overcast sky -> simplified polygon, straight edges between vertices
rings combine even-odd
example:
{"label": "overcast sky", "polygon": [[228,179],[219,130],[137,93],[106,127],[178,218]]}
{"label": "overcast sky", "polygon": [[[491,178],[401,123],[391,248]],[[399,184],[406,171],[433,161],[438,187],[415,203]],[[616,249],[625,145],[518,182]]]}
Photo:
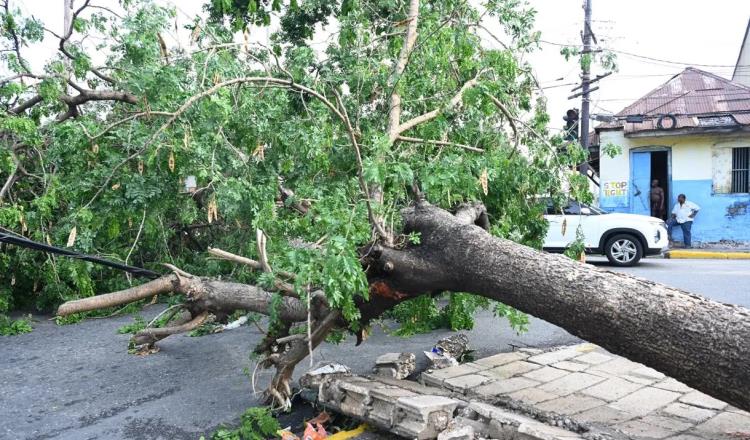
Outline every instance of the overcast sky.
{"label": "overcast sky", "polygon": [[[654,61],[618,52],[619,72],[599,82],[600,89],[592,95],[592,113],[615,113],[678,73],[689,65],[731,78],[750,15],[750,0],[713,0],[709,2],[697,0],[593,0],[593,29],[601,47],[630,53],[664,61]],[[537,28],[542,34],[541,49],[529,57],[548,102],[548,110],[552,119],[551,128],[561,128],[564,123],[561,118],[567,108],[580,108],[580,98],[569,101],[570,90],[579,80],[579,66],[574,61],[566,62],[560,54],[560,44],[579,45],[583,19],[582,0],[528,0],[531,6],[537,10]],[[12,4],[41,19],[51,28],[59,31],[62,27],[63,0],[10,0]],[[168,0],[159,0],[160,3],[177,4],[179,27],[191,21],[191,17],[201,12],[203,0],[181,0],[173,3]],[[44,45],[28,51],[35,65],[40,65],[55,47],[57,42],[50,40]],[[91,4],[116,5],[116,0],[93,0]],[[594,74],[603,72],[595,67]]]}

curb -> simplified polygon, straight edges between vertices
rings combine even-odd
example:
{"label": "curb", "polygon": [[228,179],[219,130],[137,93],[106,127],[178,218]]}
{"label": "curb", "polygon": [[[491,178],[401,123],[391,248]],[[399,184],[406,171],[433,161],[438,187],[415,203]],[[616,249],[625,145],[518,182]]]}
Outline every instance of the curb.
{"label": "curb", "polygon": [[727,252],[715,251],[693,250],[670,250],[665,253],[664,258],[675,259],[718,259],[741,260],[750,259],[750,252]]}

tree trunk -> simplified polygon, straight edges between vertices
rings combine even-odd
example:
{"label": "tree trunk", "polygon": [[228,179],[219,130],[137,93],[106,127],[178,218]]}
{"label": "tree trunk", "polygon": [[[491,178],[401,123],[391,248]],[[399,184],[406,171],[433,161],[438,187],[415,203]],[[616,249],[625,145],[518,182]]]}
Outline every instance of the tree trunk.
{"label": "tree trunk", "polygon": [[612,352],[649,366],[707,394],[746,410],[750,410],[750,310],[734,305],[724,304],[673,288],[635,277],[601,270],[558,255],[547,254],[503,239],[492,237],[478,225],[486,225],[486,217],[480,206],[464,206],[454,215],[425,203],[404,210],[405,233],[416,232],[421,234],[420,245],[400,250],[379,249],[375,256],[378,280],[388,284],[392,290],[409,294],[440,290],[468,292],[499,301],[554,324],[585,340],[595,343]]}
{"label": "tree trunk", "polygon": [[[400,302],[421,295],[447,291],[468,292],[499,301],[559,326],[581,338],[597,344],[614,353],[645,364],[705,393],[745,410],[750,410],[750,310],[739,306],[723,304],[689,293],[642,279],[601,270],[558,255],[547,254],[488,234],[489,220],[482,204],[463,205],[453,214],[422,202],[403,211],[405,233],[420,233],[420,243],[400,249],[376,245],[363,248],[363,267],[367,267],[370,290],[369,300],[357,302],[363,325]],[[67,314],[127,303],[161,293],[184,293],[186,314],[173,325],[164,329],[146,329],[134,337],[135,341],[153,342],[204,322],[211,315],[221,318],[235,310],[246,310],[269,314],[273,294],[255,286],[199,278],[177,270],[175,274],[120,292],[69,302],[60,307],[57,314]],[[338,311],[329,309],[324,293],[312,292],[310,314],[304,301],[286,296],[277,301],[277,315],[285,325],[277,332],[269,330],[262,352],[268,355],[261,363],[265,367],[276,366],[277,373],[268,391],[277,403],[288,407],[290,392],[289,381],[295,365],[307,356],[310,350],[322,342],[331,329],[347,325]],[[288,337],[291,323],[309,321],[312,329],[309,339],[301,335]]]}

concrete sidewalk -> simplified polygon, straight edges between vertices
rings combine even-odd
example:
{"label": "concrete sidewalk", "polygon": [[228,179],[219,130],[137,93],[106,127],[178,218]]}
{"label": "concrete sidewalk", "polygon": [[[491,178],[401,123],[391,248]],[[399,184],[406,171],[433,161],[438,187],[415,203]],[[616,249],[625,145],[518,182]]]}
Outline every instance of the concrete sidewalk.
{"label": "concrete sidewalk", "polygon": [[737,250],[715,249],[681,249],[677,248],[666,251],[663,258],[678,259],[715,259],[750,260],[750,250]]}
{"label": "concrete sidewalk", "polygon": [[327,377],[319,384],[317,396],[319,403],[407,438],[468,440],[482,438],[540,440],[606,439],[731,440],[750,440],[750,414],[710,397],[643,365],[609,353],[593,344],[580,344],[546,351],[527,349],[497,355],[449,368],[424,372],[421,377],[424,384],[377,377]]}
{"label": "concrete sidewalk", "polygon": [[705,439],[750,439],[750,415],[693,389],[648,367],[611,354],[592,344],[580,344],[537,354],[518,352],[501,354],[456,367],[423,374],[424,383],[440,386],[469,395],[489,399],[509,398],[541,411],[566,415],[580,424],[589,424],[621,432],[634,439],[665,439],[682,440]]}

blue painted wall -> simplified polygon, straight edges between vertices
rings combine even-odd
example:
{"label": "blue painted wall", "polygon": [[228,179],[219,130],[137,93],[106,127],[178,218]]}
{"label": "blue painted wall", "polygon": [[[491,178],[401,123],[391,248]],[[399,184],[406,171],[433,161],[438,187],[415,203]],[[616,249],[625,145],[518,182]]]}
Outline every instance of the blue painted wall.
{"label": "blue painted wall", "polygon": [[[671,192],[674,199],[669,201],[667,211],[669,215],[676,202],[677,195],[684,193],[689,200],[698,205],[701,209],[693,224],[692,231],[692,243],[711,242],[718,242],[722,240],[745,242],[750,242],[750,194],[713,194],[712,181],[708,180],[672,180]],[[632,205],[621,206],[601,206],[607,212],[633,213]],[[678,241],[683,241],[681,228],[675,227],[673,233],[673,240]]]}
{"label": "blue painted wall", "polygon": [[[750,241],[750,194],[712,194],[712,180],[673,180],[671,190],[674,200],[670,201],[668,211],[670,213],[675,204],[677,195],[684,193],[689,201],[697,204],[701,209],[693,224],[692,231],[692,239],[694,243],[707,242],[717,242],[721,240],[744,241]],[[682,241],[682,233],[679,227],[675,227],[672,237],[677,241]]]}

